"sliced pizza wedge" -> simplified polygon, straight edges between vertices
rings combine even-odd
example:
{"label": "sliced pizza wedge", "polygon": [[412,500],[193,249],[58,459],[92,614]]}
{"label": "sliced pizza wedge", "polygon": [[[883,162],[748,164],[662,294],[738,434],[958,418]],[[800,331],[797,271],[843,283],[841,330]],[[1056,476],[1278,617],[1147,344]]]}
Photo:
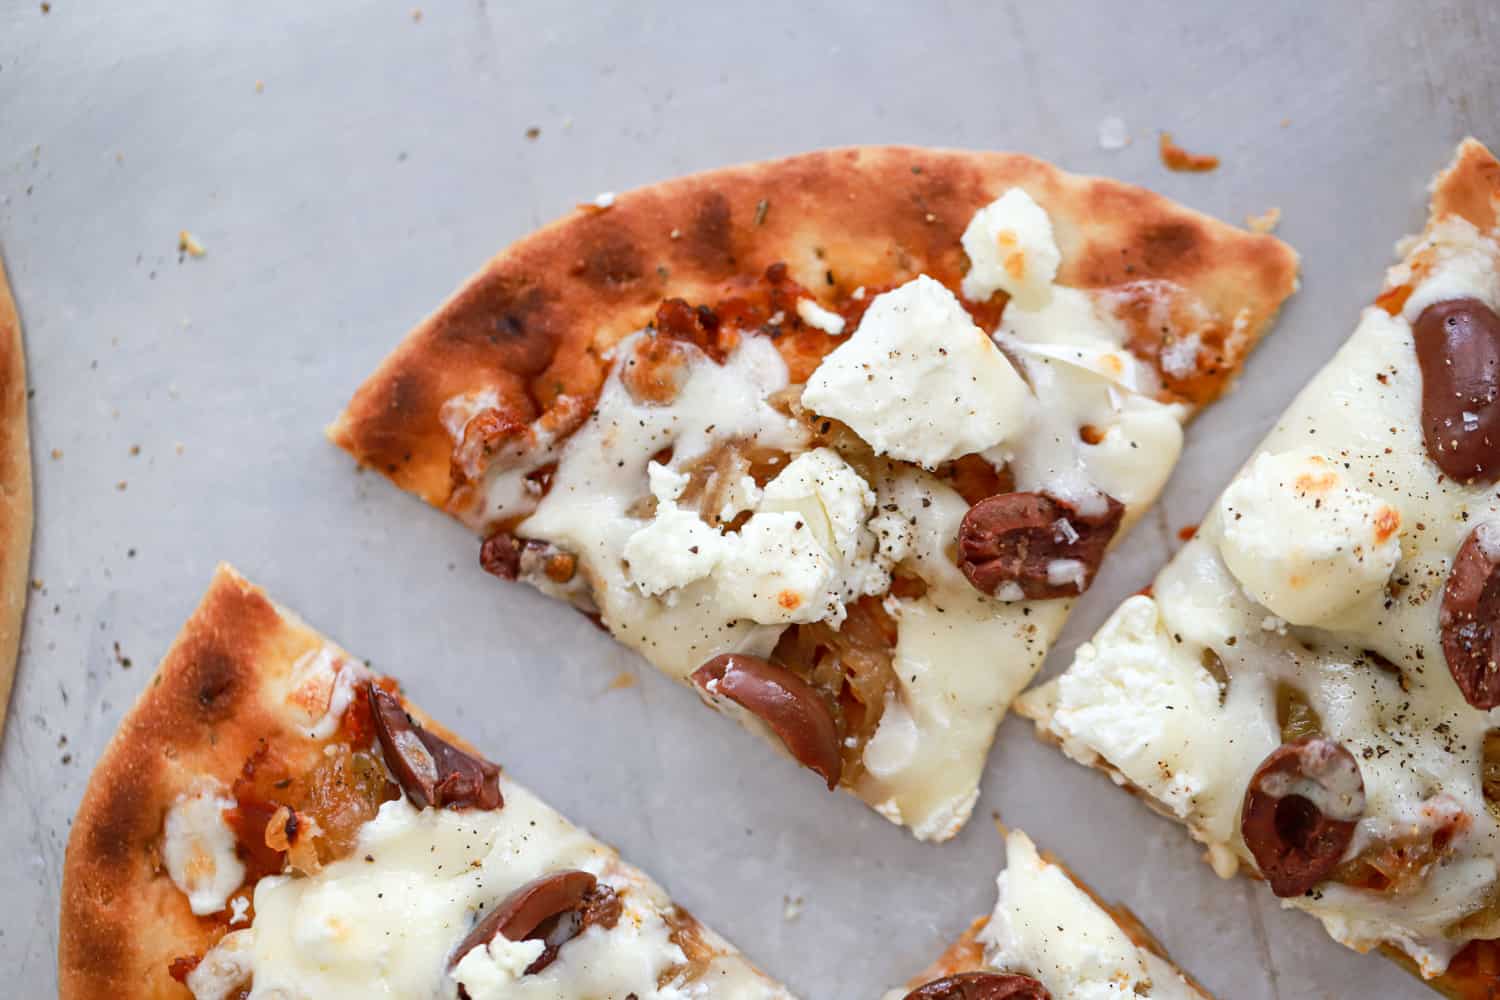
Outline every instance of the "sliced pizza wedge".
{"label": "sliced pizza wedge", "polygon": [[1500,996],[1500,667],[1500,164],[1481,144],[1469,139],[1433,184],[1430,217],[1342,349],[1299,395],[1150,590],[1125,601],[1058,679],[1024,695],[1017,706],[1073,758],[1098,767],[1192,829],[1221,875],[1243,869],[1260,876],[1284,903],[1316,915],[1336,940],[1361,951],[1379,947],[1398,956],[1457,998]]}
{"label": "sliced pizza wedge", "polygon": [[1211,1000],[1205,990],[1173,964],[1160,945],[1127,907],[1104,903],[1064,865],[1038,849],[1022,831],[1012,830],[1006,836],[1006,867],[997,878],[998,899],[992,915],[978,919],[932,966],[901,989],[890,991],[884,1000],[1101,1000],[1145,997],[1151,1000]]}
{"label": "sliced pizza wedge", "polygon": [[1075,597],[1089,585],[1110,541],[1157,496],[1179,453],[1183,421],[1223,391],[1296,282],[1296,255],[1272,237],[1242,232],[1124,183],[1069,175],[1027,156],[898,148],[851,148],[708,172],[594,202],[504,250],[409,336],[358,391],[329,433],[339,446],[479,532],[483,567],[572,602],[669,675],[697,687],[708,703],[764,731],[832,787],[842,786],[925,839],[949,838],[970,815],[984,758],[1005,707],[1035,673]]}
{"label": "sliced pizza wedge", "polygon": [[7,280],[4,265],[0,260],[0,735],[4,730],[11,688],[14,682],[28,592],[28,576],[33,528],[33,499],[27,407],[28,399],[25,351],[18,312]]}
{"label": "sliced pizza wedge", "polygon": [[70,835],[64,870],[59,958],[62,1000],[141,998],[227,1000],[606,997],[786,1000],[788,994],[666,896],[662,889],[400,697],[396,687],[311,629],[228,568],[221,569],[144,693],[122,722],[91,778]]}

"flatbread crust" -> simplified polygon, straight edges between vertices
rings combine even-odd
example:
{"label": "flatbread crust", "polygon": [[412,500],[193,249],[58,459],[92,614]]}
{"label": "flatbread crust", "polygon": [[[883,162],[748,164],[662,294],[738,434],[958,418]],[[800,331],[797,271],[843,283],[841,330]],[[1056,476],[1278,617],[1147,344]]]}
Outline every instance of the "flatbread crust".
{"label": "flatbread crust", "polygon": [[[1431,181],[1428,228],[1448,217],[1457,215],[1487,233],[1500,224],[1500,162],[1486,146],[1470,136],[1460,143],[1451,163]],[[1442,995],[1458,1000],[1493,1000],[1500,995],[1500,939],[1474,942],[1456,958],[1444,975],[1424,982]],[[1177,822],[1177,817],[1148,793],[1133,784],[1101,756],[1096,755],[1092,761],[1079,761],[1110,776],[1113,785],[1126,789],[1158,813]],[[1048,698],[1023,696],[1011,707],[1019,714],[1036,722],[1038,739],[1060,747],[1060,742],[1045,729],[1052,710]],[[1383,946],[1381,952],[1420,979],[1422,975],[1414,962],[1396,947]],[[1239,873],[1259,881],[1259,875],[1241,864]],[[1038,687],[1027,693],[1033,696],[1044,689]]]}
{"label": "flatbread crust", "polygon": [[1050,215],[1063,261],[1058,282],[1088,289],[1141,280],[1172,281],[1197,296],[1231,334],[1222,368],[1208,395],[1221,393],[1297,283],[1297,256],[1274,237],[1239,230],[1142,189],[1112,180],[1072,175],[1025,155],[902,147],[850,147],[710,171],[623,193],[607,208],[587,205],[503,250],[410,334],[362,386],[328,433],[337,445],[435,506],[445,507],[451,497],[450,440],[438,416],[445,400],[462,393],[494,390],[504,409],[529,421],[549,409],[560,394],[588,397],[603,382],[608,347],[647,324],[666,296],[711,303],[720,284],[785,261],[790,276],[820,295],[893,285],[925,273],[956,289],[965,263],[959,239],[974,213],[1010,187],[1022,186]]}
{"label": "flatbread crust", "polygon": [[[293,688],[293,667],[304,655],[330,645],[328,640],[226,565],[220,565],[201,604],[188,619],[147,688],[127,714],[92,773],[72,828],[64,862],[59,935],[59,995],[62,1000],[188,1000],[190,994],[167,971],[173,958],[201,954],[219,938],[225,927],[223,916],[196,917],[191,913],[186,895],[174,885],[159,859],[164,815],[175,800],[207,775],[229,787],[257,746],[269,743],[295,774],[300,761],[310,769],[322,755],[323,742],[308,738],[308,719],[287,696]],[[403,698],[407,711],[434,733],[473,754],[479,751]],[[682,914],[701,940],[718,954],[731,951],[719,936]]]}
{"label": "flatbread crust", "polygon": [[0,260],[0,735],[3,735],[10,693],[14,680],[28,589],[28,574],[33,526],[33,505],[24,348],[19,318],[3,264]]}

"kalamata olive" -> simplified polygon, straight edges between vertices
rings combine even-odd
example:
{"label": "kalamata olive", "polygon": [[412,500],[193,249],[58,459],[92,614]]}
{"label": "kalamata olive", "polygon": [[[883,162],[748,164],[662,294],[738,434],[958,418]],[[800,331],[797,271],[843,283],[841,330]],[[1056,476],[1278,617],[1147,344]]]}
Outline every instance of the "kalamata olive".
{"label": "kalamata olive", "polygon": [[[1120,525],[1125,507],[1112,497],[1104,496],[1104,511],[1083,515],[1074,505],[1043,493],[1017,492],[989,497],[972,506],[963,518],[958,535],[961,571],[980,592],[1008,598],[1045,599],[1081,594],[1090,585],[1108,545]],[[1006,584],[1013,584],[1019,593],[1008,596]]]}
{"label": "kalamata olive", "polygon": [[944,977],[918,987],[907,994],[903,1000],[1052,1000],[1049,991],[1035,978],[1018,974],[979,972],[967,972]]}
{"label": "kalamata olive", "polygon": [[500,771],[498,766],[463,751],[417,725],[404,710],[399,699],[371,682],[366,687],[375,731],[386,765],[416,808],[443,807],[495,810],[504,806],[498,782]]}
{"label": "kalamata olive", "polygon": [[1242,806],[1241,831],[1246,844],[1273,892],[1280,897],[1301,896],[1321,881],[1339,864],[1365,806],[1364,784],[1356,759],[1341,743],[1322,737],[1310,737],[1275,748],[1252,775]]}
{"label": "kalamata olive", "polygon": [[522,545],[519,539],[509,532],[502,529],[495,532],[483,541],[480,552],[480,564],[485,571],[505,580],[514,581],[518,578],[521,566]]}
{"label": "kalamata olive", "polygon": [[544,875],[516,889],[471,930],[449,956],[449,969],[453,968],[474,948],[490,942],[499,936],[511,941],[540,940],[545,942],[544,951],[523,970],[526,975],[540,972],[555,960],[562,945],[595,924],[611,929],[619,919],[622,908],[618,895],[607,886],[599,884],[594,875],[577,869]]}
{"label": "kalamata olive", "polygon": [[722,654],[712,658],[692,674],[693,683],[711,695],[726,697],[761,719],[780,739],[795,759],[824,778],[830,789],[836,787],[842,772],[841,744],[834,718],[820,694],[807,682],[787,668],[748,654]]}
{"label": "kalamata olive", "polygon": [[1449,670],[1467,702],[1477,709],[1488,710],[1500,704],[1500,634],[1495,629],[1500,623],[1500,525],[1485,522],[1474,528],[1461,545],[1456,555],[1443,593],[1439,621],[1442,648]]}
{"label": "kalamata olive", "polygon": [[1461,482],[1491,483],[1500,477],[1500,318],[1488,305],[1473,297],[1436,302],[1423,310],[1413,327],[1414,342],[1422,379],[1422,426],[1427,453],[1446,475]]}

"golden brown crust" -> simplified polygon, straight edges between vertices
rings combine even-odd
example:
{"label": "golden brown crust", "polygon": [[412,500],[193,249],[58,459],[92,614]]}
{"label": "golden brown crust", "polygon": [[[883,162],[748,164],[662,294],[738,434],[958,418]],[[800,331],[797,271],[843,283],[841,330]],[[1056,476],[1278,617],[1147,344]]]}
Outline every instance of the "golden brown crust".
{"label": "golden brown crust", "polygon": [[215,940],[216,921],[196,917],[157,861],[158,842],[167,807],[205,774],[229,786],[260,740],[305,744],[307,736],[275,701],[273,676],[284,680],[299,655],[322,641],[310,630],[283,617],[269,599],[228,567],[219,568],[204,599],[185,625],[150,684],[126,716],[92,774],[71,831],[64,867],[59,954],[60,996],[64,998],[126,997],[182,999],[190,994],[167,974],[170,961],[178,956],[199,953]]}
{"label": "golden brown crust", "polygon": [[1433,180],[1430,213],[1432,222],[1450,215],[1460,215],[1482,231],[1495,230],[1500,214],[1500,164],[1489,150],[1476,139],[1469,137],[1461,142],[1450,165]]}
{"label": "golden brown crust", "polygon": [[0,735],[3,735],[9,697],[14,680],[28,589],[28,574],[33,526],[33,507],[24,348],[19,318],[3,265],[0,261]]}
{"label": "golden brown crust", "polygon": [[706,302],[727,278],[758,274],[779,260],[800,283],[829,296],[896,283],[923,272],[957,288],[965,261],[958,241],[974,212],[1011,186],[1023,186],[1051,215],[1063,260],[1059,281],[1081,287],[1101,287],[1142,280],[1172,281],[1194,293],[1224,326],[1240,331],[1215,390],[1220,392],[1296,284],[1297,256],[1274,237],[1241,231],[1139,188],[1111,180],[1070,175],[1028,156],[904,147],[853,147],[710,171],[622,194],[608,209],[581,208],[502,251],[405,339],[361,388],[330,430],[331,438],[357,458],[438,507],[449,501],[451,442],[438,417],[444,401],[460,393],[495,390],[508,410],[533,418],[561,393],[589,395],[603,378],[602,351],[647,323],[664,296]]}
{"label": "golden brown crust", "polygon": [[[126,715],[93,772],[73,824],[65,860],[60,923],[59,976],[61,998],[186,998],[190,994],[167,974],[173,958],[202,953],[224,930],[220,918],[197,918],[158,862],[163,819],[171,803],[207,776],[229,788],[259,746],[269,743],[287,761],[321,749],[307,734],[309,720],[287,696],[296,662],[328,641],[226,565],[219,567],[203,600],[185,624],[146,689]],[[407,710],[440,736],[469,750],[469,744],[407,702]]]}
{"label": "golden brown crust", "polygon": [[[1471,137],[1460,142],[1453,160],[1432,182],[1428,227],[1450,216],[1459,216],[1484,232],[1493,232],[1500,223],[1500,161],[1480,142]],[[1464,963],[1457,958],[1447,974],[1425,982],[1440,994],[1460,1000],[1494,1000],[1500,996],[1500,949],[1487,942],[1477,943],[1487,951],[1480,962]],[[1085,764],[1110,776],[1114,785],[1122,787],[1164,816],[1179,822],[1174,813],[1111,766],[1103,757],[1096,756]],[[1061,742],[1044,727],[1049,724],[1050,708],[1043,700],[1022,698],[1016,707],[1018,713],[1035,721],[1037,738],[1058,747]],[[1420,970],[1402,951],[1386,945],[1379,951],[1421,979]],[[1240,873],[1258,880],[1259,874],[1241,865]]]}

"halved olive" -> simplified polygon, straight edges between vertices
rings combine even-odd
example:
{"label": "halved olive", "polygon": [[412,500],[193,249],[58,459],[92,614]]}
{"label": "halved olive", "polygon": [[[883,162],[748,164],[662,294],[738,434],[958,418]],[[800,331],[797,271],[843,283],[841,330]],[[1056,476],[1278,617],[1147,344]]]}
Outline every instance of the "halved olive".
{"label": "halved olive", "polygon": [[[555,959],[561,946],[584,929],[586,920],[564,920],[584,909],[599,887],[595,875],[580,870],[568,870],[539,877],[515,890],[471,930],[450,955],[449,968],[453,968],[474,948],[488,943],[499,936],[511,941],[544,940],[547,948],[524,970],[525,975],[541,971]],[[612,891],[604,887],[611,900],[616,899]]]}
{"label": "halved olive", "polygon": [[710,695],[726,697],[758,717],[778,736],[795,759],[824,778],[830,789],[836,788],[841,775],[843,763],[837,726],[831,712],[817,690],[799,676],[787,668],[748,654],[722,654],[712,658],[692,674],[693,682]]}
{"label": "halved olive", "polygon": [[1025,975],[1006,973],[968,972],[947,976],[918,987],[907,994],[903,1000],[1051,1000],[1050,992],[1037,980]]}
{"label": "halved olive", "polygon": [[417,725],[405,711],[399,699],[371,682],[366,687],[375,731],[387,766],[412,802],[419,809],[430,806],[493,810],[504,806],[498,783],[500,767],[463,751]]}
{"label": "halved olive", "polygon": [[1246,844],[1273,892],[1280,897],[1301,896],[1329,875],[1342,859],[1365,807],[1364,785],[1356,759],[1341,743],[1322,737],[1310,737],[1276,747],[1251,776],[1242,807],[1241,832]]}

